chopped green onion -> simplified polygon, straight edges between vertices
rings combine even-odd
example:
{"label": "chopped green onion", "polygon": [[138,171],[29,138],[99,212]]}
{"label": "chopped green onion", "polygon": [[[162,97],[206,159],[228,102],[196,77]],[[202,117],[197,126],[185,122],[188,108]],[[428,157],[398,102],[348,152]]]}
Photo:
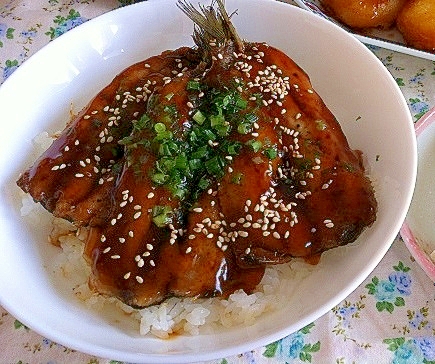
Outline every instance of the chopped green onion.
{"label": "chopped green onion", "polygon": [[142,130],[148,127],[148,126],[151,121],[150,117],[146,114],[143,114],[140,119],[134,122],[134,129],[137,130]]}
{"label": "chopped green onion", "polygon": [[216,140],[217,136],[214,134],[212,130],[207,129],[206,128],[203,132],[207,142],[210,140],[212,141]]}
{"label": "chopped green onion", "polygon": [[276,158],[278,153],[276,149],[276,148],[271,147],[266,149],[263,152],[265,156],[272,160]]}
{"label": "chopped green onion", "polygon": [[245,109],[247,106],[247,101],[239,97],[236,101],[235,106],[240,109]]}
{"label": "chopped green onion", "polygon": [[240,134],[248,134],[251,130],[252,128],[250,123],[247,123],[243,122],[238,125],[237,130]]}
{"label": "chopped green onion", "polygon": [[203,158],[208,155],[208,151],[209,147],[206,145],[204,145],[200,147],[195,151],[191,153],[191,158],[195,159],[199,159]]}
{"label": "chopped green onion", "polygon": [[262,142],[258,140],[254,139],[252,139],[245,143],[249,146],[250,146],[255,153],[259,151],[262,147]]}
{"label": "chopped green onion", "polygon": [[246,122],[252,124],[258,121],[259,117],[256,114],[252,113],[247,113],[246,115],[245,113],[244,119]]}
{"label": "chopped green onion", "polygon": [[234,174],[231,179],[231,182],[235,184],[241,184],[241,182],[244,176],[243,173],[239,172],[238,172]]}
{"label": "chopped green onion", "polygon": [[174,116],[177,114],[177,110],[176,106],[172,104],[173,105],[165,105],[163,110],[169,115],[173,117]]}
{"label": "chopped green onion", "polygon": [[201,159],[195,158],[196,159],[191,159],[188,161],[189,165],[189,168],[192,170],[197,170],[201,168],[202,167],[202,163]]}
{"label": "chopped green onion", "polygon": [[[192,80],[185,85],[187,90],[204,92],[203,97],[190,100],[194,106],[187,123],[180,125],[177,115],[178,111],[175,104],[168,104],[174,97],[175,93],[169,93],[161,98],[151,96],[147,106],[153,118],[145,114],[135,123],[132,135],[123,139],[120,144],[127,145],[127,158],[131,158],[132,163],[141,164],[140,157],[134,157],[133,153],[128,154],[129,149],[139,145],[144,147],[150,154],[143,154],[147,156],[155,155],[156,159],[150,177],[154,184],[167,188],[174,197],[184,201],[186,199],[186,206],[191,206],[205,189],[224,175],[226,167],[232,160],[231,156],[237,156],[243,146],[242,142],[228,138],[234,133],[247,134],[253,130],[254,124],[259,118],[257,114],[258,107],[246,110],[248,102],[237,89],[239,85],[217,89],[202,84],[198,81]],[[162,227],[172,218],[173,213],[170,209],[165,211],[165,206],[157,206],[153,211],[153,220],[156,225]],[[253,139],[246,143],[255,153],[264,148],[262,141]],[[234,173],[232,181],[240,184],[244,174]],[[134,131],[146,130],[149,134],[134,134]],[[272,156],[273,151],[263,150],[264,155]],[[195,94],[188,94],[193,98]]]}
{"label": "chopped green onion", "polygon": [[168,177],[168,176],[162,173],[156,173],[151,176],[152,181],[158,185],[163,185],[166,181]]}
{"label": "chopped green onion", "polygon": [[175,168],[179,169],[180,170],[185,170],[189,168],[189,164],[186,155],[182,154],[184,155],[178,155],[175,159]]}
{"label": "chopped green onion", "polygon": [[164,206],[157,205],[152,208],[152,219],[155,224],[160,228],[165,226],[171,223],[172,221],[172,216],[173,212],[170,206],[168,206],[164,205]]}
{"label": "chopped green onion", "polygon": [[186,88],[188,90],[200,90],[201,88],[200,82],[199,81],[191,80],[192,81],[188,81]]}
{"label": "chopped green onion", "polygon": [[211,115],[210,118],[210,122],[212,127],[214,127],[218,125],[223,125],[225,121],[225,119],[223,115],[221,114],[217,115]]}
{"label": "chopped green onion", "polygon": [[211,183],[210,180],[204,177],[203,177],[199,180],[198,185],[198,186],[201,190],[205,190],[210,184]]}
{"label": "chopped green onion", "polygon": [[231,129],[230,125],[228,124],[224,125],[217,125],[215,128],[215,129],[220,137],[224,137],[228,135]]}
{"label": "chopped green onion", "polygon": [[322,120],[316,120],[316,126],[318,130],[322,131],[326,129],[327,127],[326,123]]}
{"label": "chopped green onion", "polygon": [[197,110],[193,116],[193,120],[199,124],[202,125],[206,119],[205,115],[199,110]]}
{"label": "chopped green onion", "polygon": [[242,148],[242,144],[239,142],[235,141],[231,141],[227,143],[226,148],[227,154],[232,155],[236,155],[240,153],[240,149]]}
{"label": "chopped green onion", "polygon": [[221,156],[217,155],[206,161],[205,162],[205,167],[208,173],[213,176],[220,176],[224,173],[223,172],[224,163]]}
{"label": "chopped green onion", "polygon": [[154,130],[159,134],[165,132],[166,130],[166,128],[165,124],[161,123],[156,123],[154,126]]}

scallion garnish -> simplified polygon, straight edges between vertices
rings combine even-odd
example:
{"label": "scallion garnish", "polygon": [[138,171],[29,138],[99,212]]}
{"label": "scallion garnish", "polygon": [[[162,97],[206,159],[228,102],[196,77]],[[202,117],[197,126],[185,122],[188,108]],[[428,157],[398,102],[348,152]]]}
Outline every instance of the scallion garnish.
{"label": "scallion garnish", "polygon": [[272,147],[271,147],[264,149],[264,151],[263,152],[265,156],[272,160],[276,158],[278,154],[277,149]]}
{"label": "scallion garnish", "polygon": [[157,205],[152,208],[152,219],[155,224],[159,227],[163,227],[171,223],[172,221],[172,216],[173,212],[170,206],[168,206],[164,205],[164,206]]}
{"label": "scallion garnish", "polygon": [[245,143],[250,146],[255,153],[259,151],[262,147],[263,146],[262,142],[256,139],[252,139]]}
{"label": "scallion garnish", "polygon": [[188,90],[199,90],[201,89],[201,85],[199,81],[191,80],[189,81],[188,82],[186,88]]}
{"label": "scallion garnish", "polygon": [[[148,130],[148,135],[147,143],[140,144],[157,157],[154,166],[150,173],[150,177],[154,184],[167,187],[174,197],[186,201],[186,205],[193,205],[201,192],[208,188],[215,180],[223,177],[226,167],[233,160],[228,156],[237,156],[245,145],[238,140],[232,140],[232,135],[247,134],[253,130],[254,123],[258,121],[257,106],[248,110],[248,102],[236,88],[220,90],[208,87],[195,80],[190,80],[185,88],[193,93],[189,96],[192,100],[194,107],[190,116],[191,120],[187,123],[185,129],[174,131],[173,127],[179,124],[176,106],[166,103],[173,98],[174,94],[168,94],[161,100],[164,106],[158,104],[157,99],[153,99],[148,114],[144,114],[135,124],[134,131]],[[159,226],[165,226],[170,217],[172,212],[161,206],[156,206],[153,210],[153,221]],[[257,153],[263,146],[261,141],[253,139],[245,144]],[[139,146],[140,141],[134,134],[124,139],[121,144],[134,143]],[[239,183],[244,175],[236,173],[233,179],[235,183]],[[195,99],[195,92],[200,91],[204,93],[203,97]],[[272,152],[263,152],[272,157]]]}
{"label": "scallion garnish", "polygon": [[199,124],[202,125],[206,119],[206,118],[203,113],[199,110],[197,110],[193,116],[192,119]]}

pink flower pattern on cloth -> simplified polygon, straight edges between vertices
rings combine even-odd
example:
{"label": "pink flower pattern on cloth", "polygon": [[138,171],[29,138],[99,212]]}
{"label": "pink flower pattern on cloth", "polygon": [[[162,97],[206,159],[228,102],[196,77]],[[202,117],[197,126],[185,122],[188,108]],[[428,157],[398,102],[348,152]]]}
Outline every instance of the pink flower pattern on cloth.
{"label": "pink flower pattern on cloth", "polygon": [[[216,360],[212,363],[391,363],[403,364],[426,363],[435,363],[435,286],[412,258],[402,239],[398,236],[384,258],[363,284],[342,302],[321,318],[283,339],[240,355]],[[134,1],[120,0],[5,0],[0,6],[0,83],[4,82],[23,62],[45,45],[62,34],[94,17]],[[119,363],[111,358],[97,358],[60,345],[42,336],[23,325],[0,306],[0,363]],[[435,62],[413,57],[374,47],[370,48],[391,73],[405,96],[415,121],[435,105]]]}

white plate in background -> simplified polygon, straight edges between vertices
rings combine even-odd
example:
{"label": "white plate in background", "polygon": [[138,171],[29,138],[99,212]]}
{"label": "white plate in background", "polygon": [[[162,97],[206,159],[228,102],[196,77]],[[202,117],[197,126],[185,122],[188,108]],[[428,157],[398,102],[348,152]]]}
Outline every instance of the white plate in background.
{"label": "white plate in background", "polygon": [[435,60],[435,54],[420,50],[406,45],[400,32],[394,27],[386,30],[376,29],[367,30],[367,35],[359,34],[353,31],[336,20],[331,18],[324,12],[320,3],[318,0],[294,0],[301,8],[305,9],[333,22],[341,27],[357,38],[357,39],[366,44],[372,45],[391,50],[414,56],[430,60]]}

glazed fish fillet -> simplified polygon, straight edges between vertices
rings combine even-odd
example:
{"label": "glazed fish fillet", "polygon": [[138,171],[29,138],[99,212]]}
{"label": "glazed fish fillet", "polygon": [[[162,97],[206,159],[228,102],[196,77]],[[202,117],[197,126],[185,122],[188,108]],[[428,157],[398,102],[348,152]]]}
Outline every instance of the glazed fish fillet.
{"label": "glazed fish fillet", "polygon": [[64,218],[89,231],[84,254],[92,269],[90,285],[96,292],[115,297],[134,307],[143,307],[159,303],[172,296],[185,297],[227,296],[239,288],[251,293],[260,281],[267,265],[284,263],[298,256],[315,264],[323,251],[353,242],[376,218],[377,205],[373,188],[362,163],[362,153],[351,149],[338,122],[312,87],[308,75],[284,53],[268,44],[242,41],[237,34],[221,1],[214,7],[197,9],[180,1],[179,6],[196,24],[194,35],[195,47],[167,51],[130,67],[117,76],[66,128],[52,146],[18,179],[18,185],[55,216]]}

